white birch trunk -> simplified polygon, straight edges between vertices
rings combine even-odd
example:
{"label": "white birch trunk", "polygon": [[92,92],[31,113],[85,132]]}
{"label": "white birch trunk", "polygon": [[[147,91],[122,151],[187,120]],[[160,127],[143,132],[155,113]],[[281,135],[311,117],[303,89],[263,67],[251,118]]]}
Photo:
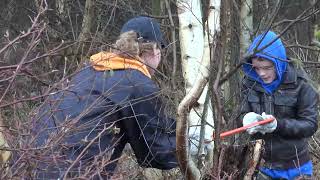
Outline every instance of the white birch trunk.
{"label": "white birch trunk", "polygon": [[[193,96],[188,94],[195,83],[201,74],[199,71],[201,64],[204,46],[204,41],[202,21],[201,8],[201,0],[177,0],[177,4],[179,21],[179,33],[183,75],[185,79],[185,86],[187,97]],[[186,179],[200,179],[200,172],[190,158],[188,152],[189,148],[188,139],[180,142],[177,138],[177,146],[182,146],[186,148],[182,148],[184,152],[178,151],[183,154],[182,158],[188,158],[186,159],[179,159],[179,154],[178,157],[180,163],[180,167]],[[190,119],[190,123],[186,122],[177,122],[177,132],[177,136],[183,135],[188,137],[187,128],[188,125],[200,124],[199,119],[200,119],[192,109],[188,119]],[[201,99],[205,99],[205,95],[200,98]],[[181,119],[184,121],[189,121],[186,119]],[[180,124],[184,124],[181,127]],[[179,149],[182,147],[176,147]],[[181,102],[179,106],[181,106]],[[191,132],[194,130],[190,130]],[[183,130],[178,129],[179,128]]]}
{"label": "white birch trunk", "polygon": [[[201,62],[203,55],[204,45],[204,41],[202,19],[200,3],[200,0],[186,0],[184,1],[178,1],[179,24],[180,24],[179,32],[181,53],[182,61],[182,67],[183,75],[185,79],[185,85],[186,93],[188,94],[195,83],[198,79],[204,77],[206,72],[201,72],[201,70],[205,70],[205,66],[204,69]],[[199,114],[201,114],[206,94],[206,90],[205,89],[198,101],[199,106],[191,110],[189,117],[191,126],[198,125],[200,124],[200,119]],[[200,131],[200,127],[191,127],[189,131],[193,133],[196,129]],[[195,111],[196,108],[197,114]],[[197,133],[198,135],[201,133]]]}
{"label": "white birch trunk", "polygon": [[[208,32],[204,33],[201,12],[200,0],[178,0],[177,3],[179,19],[179,32],[183,74],[185,79],[185,87],[187,95],[186,97],[193,96],[191,93],[196,91],[191,91],[192,87],[204,79],[208,78],[209,71],[208,71],[210,59],[210,50],[208,41],[213,42],[214,33],[219,27],[219,18],[220,0],[218,1],[211,0],[210,3],[211,8],[209,14],[209,36],[208,38]],[[194,107],[190,112],[189,119],[190,128],[189,133],[192,139],[191,150],[194,156],[198,151],[197,146],[199,146],[200,132],[201,127],[200,126],[202,113],[205,105],[205,101],[207,94],[207,85],[197,101],[198,106]],[[212,140],[213,127],[206,125],[204,135],[206,140]],[[213,125],[213,115],[211,106],[209,102],[208,106],[209,106],[207,114],[205,118],[209,124]],[[213,143],[211,143],[206,145],[202,153],[206,151],[212,152]],[[188,147],[188,142],[184,146]],[[187,152],[188,148],[186,148]]]}
{"label": "white birch trunk", "polygon": [[241,24],[240,43],[240,57],[243,57],[251,41],[250,40],[250,32],[252,32],[253,26],[253,7],[252,0],[246,0],[241,3],[240,17],[241,19]]}

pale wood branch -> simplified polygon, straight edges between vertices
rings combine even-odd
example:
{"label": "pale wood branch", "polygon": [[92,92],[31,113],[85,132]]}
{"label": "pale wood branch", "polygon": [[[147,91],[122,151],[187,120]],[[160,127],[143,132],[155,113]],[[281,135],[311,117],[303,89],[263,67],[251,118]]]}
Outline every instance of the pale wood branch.
{"label": "pale wood branch", "polygon": [[177,157],[179,162],[180,168],[186,179],[200,179],[200,171],[199,171],[194,163],[189,156],[188,143],[188,128],[189,124],[188,117],[190,111],[193,106],[197,101],[201,95],[203,90],[205,87],[207,83],[207,78],[202,78],[204,79],[199,79],[189,92],[184,98],[181,102],[178,107],[177,128],[176,134],[177,148]]}
{"label": "pale wood branch", "polygon": [[251,180],[258,163],[260,158],[262,147],[262,140],[257,140],[255,145],[253,153],[252,164],[247,171],[245,175],[243,180]]}

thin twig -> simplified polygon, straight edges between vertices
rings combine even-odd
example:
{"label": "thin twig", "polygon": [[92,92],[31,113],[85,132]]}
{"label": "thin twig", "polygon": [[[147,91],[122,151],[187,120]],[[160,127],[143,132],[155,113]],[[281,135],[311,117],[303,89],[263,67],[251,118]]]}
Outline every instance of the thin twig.
{"label": "thin twig", "polygon": [[108,127],[104,126],[104,129],[101,131],[99,133],[96,137],[94,137],[82,151],[78,156],[72,163],[68,168],[65,173],[64,178],[65,179],[67,179],[67,176],[69,172],[82,157],[86,152],[88,148],[90,148],[93,143],[103,135],[105,131],[109,129],[111,127]]}

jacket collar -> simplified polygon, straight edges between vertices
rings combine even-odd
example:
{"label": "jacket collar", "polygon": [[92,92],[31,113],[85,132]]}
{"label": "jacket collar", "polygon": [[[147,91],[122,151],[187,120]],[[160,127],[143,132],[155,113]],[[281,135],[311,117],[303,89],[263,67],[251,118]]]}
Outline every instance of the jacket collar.
{"label": "jacket collar", "polygon": [[134,69],[139,71],[146,75],[147,77],[151,78],[151,76],[145,64],[137,59],[132,59],[121,57],[119,55],[112,53],[105,52],[101,52],[93,55],[90,57],[90,61],[93,67],[96,71],[116,70],[130,69]]}

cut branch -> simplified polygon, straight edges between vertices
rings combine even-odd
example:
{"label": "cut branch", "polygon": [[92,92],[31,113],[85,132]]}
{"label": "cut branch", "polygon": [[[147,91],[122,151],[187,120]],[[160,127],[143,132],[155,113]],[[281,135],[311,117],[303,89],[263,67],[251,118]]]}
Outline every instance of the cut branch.
{"label": "cut branch", "polygon": [[207,78],[203,78],[196,82],[196,83],[192,88],[190,91],[181,102],[178,107],[177,128],[176,134],[177,148],[177,156],[182,173],[188,178],[186,179],[200,179],[200,172],[197,168],[192,160],[190,159],[188,149],[188,127],[189,125],[188,116],[192,107],[197,103],[197,101],[201,95],[203,90],[205,87],[207,83]]}

